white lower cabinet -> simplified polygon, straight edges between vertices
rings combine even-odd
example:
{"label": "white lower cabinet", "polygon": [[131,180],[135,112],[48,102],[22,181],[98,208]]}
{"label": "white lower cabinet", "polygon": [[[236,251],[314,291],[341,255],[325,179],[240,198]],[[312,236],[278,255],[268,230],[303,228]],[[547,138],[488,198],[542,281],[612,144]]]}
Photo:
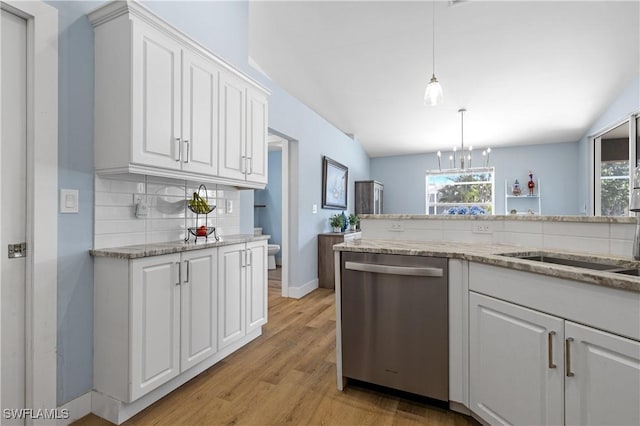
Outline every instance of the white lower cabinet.
{"label": "white lower cabinet", "polygon": [[567,425],[640,425],[640,342],[635,341],[578,324],[565,321],[565,333],[568,339],[566,356],[567,362],[567,377],[565,381],[565,416]]}
{"label": "white lower cabinet", "polygon": [[582,425],[640,425],[640,342],[618,336],[490,297],[471,292],[469,300],[470,312],[470,409],[489,424]]}
{"label": "white lower cabinet", "polygon": [[98,258],[95,263],[96,283],[94,293],[95,326],[94,337],[94,364],[95,388],[124,402],[134,401],[172,379],[217,352],[217,247],[195,251],[128,260],[124,259]]}
{"label": "white lower cabinet", "polygon": [[267,288],[266,284],[267,276],[267,241],[257,241],[249,243],[220,247],[218,257],[220,286],[219,291],[219,347],[223,348],[240,339],[246,334],[266,323],[267,313]]}
{"label": "white lower cabinet", "polygon": [[564,422],[563,403],[563,360],[562,356],[563,332],[563,323],[561,319],[475,293],[470,293],[470,394],[471,410],[491,424],[558,425]]}

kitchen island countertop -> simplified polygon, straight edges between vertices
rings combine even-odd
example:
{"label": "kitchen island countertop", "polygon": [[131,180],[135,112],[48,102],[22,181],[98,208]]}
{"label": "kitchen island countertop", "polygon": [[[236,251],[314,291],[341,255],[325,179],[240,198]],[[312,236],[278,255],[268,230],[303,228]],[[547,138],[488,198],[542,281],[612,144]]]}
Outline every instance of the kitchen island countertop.
{"label": "kitchen island countertop", "polygon": [[594,261],[605,260],[623,268],[640,268],[640,263],[629,258],[606,255],[600,255],[562,250],[542,250],[534,248],[508,245],[437,241],[430,242],[420,241],[387,240],[371,239],[361,239],[334,245],[334,251],[341,251],[362,252],[403,255],[443,257],[461,259],[560,278],[640,293],[640,277],[616,273],[522,259],[500,255],[502,253],[525,253],[533,255],[542,254],[561,254],[564,258],[587,259]]}

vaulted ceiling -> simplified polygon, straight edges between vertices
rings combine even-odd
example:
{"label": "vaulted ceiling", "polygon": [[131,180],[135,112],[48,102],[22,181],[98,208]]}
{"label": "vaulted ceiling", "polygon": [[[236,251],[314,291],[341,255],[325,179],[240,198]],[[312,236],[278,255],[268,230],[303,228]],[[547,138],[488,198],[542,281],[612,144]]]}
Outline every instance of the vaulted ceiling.
{"label": "vaulted ceiling", "polygon": [[449,150],[460,142],[460,108],[465,108],[465,145],[480,147],[578,141],[603,111],[640,72],[640,1],[492,1],[470,0],[456,2],[440,1],[435,2],[435,72],[444,90],[444,103],[435,107],[423,106],[423,94],[432,72],[432,15],[434,3],[426,1],[251,1],[250,6],[250,57],[269,77],[345,133],[354,134],[372,157]]}

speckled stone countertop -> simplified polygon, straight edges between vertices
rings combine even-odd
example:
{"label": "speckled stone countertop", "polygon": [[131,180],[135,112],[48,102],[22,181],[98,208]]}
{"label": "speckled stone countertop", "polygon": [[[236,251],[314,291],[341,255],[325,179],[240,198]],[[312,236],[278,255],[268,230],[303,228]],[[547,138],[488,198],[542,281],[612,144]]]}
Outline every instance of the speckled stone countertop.
{"label": "speckled stone countertop", "polygon": [[395,220],[506,220],[529,221],[569,222],[592,223],[609,223],[636,224],[636,217],[631,217],[576,216],[548,215],[485,215],[427,215],[405,214],[381,214],[377,215],[369,214],[364,214],[359,216],[362,219]]}
{"label": "speckled stone countertop", "polygon": [[221,236],[219,242],[212,238],[205,240],[201,240],[196,243],[191,241],[187,242],[181,241],[135,245],[119,247],[98,249],[90,250],[90,254],[95,257],[111,257],[125,259],[133,259],[175,253],[229,245],[249,242],[254,241],[268,240],[271,235],[261,235],[257,236],[245,234]]}
{"label": "speckled stone countertop", "polygon": [[640,277],[616,273],[522,259],[499,255],[503,253],[522,253],[526,255],[551,255],[568,259],[614,264],[614,268],[625,269],[633,269],[640,268],[640,262],[625,258],[607,255],[603,256],[559,250],[555,251],[546,251],[515,246],[452,242],[431,242],[361,239],[342,243],[334,246],[335,251],[344,251],[423,256],[445,257],[461,259],[572,280],[640,293]]}

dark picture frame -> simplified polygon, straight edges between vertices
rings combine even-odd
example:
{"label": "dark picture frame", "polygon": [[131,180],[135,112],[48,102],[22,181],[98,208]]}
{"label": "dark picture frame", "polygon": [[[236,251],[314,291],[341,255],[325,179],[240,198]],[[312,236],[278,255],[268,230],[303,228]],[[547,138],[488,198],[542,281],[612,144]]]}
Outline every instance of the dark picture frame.
{"label": "dark picture frame", "polygon": [[342,164],[326,156],[323,156],[322,194],[322,208],[327,209],[346,210],[347,206],[348,192],[348,168]]}

